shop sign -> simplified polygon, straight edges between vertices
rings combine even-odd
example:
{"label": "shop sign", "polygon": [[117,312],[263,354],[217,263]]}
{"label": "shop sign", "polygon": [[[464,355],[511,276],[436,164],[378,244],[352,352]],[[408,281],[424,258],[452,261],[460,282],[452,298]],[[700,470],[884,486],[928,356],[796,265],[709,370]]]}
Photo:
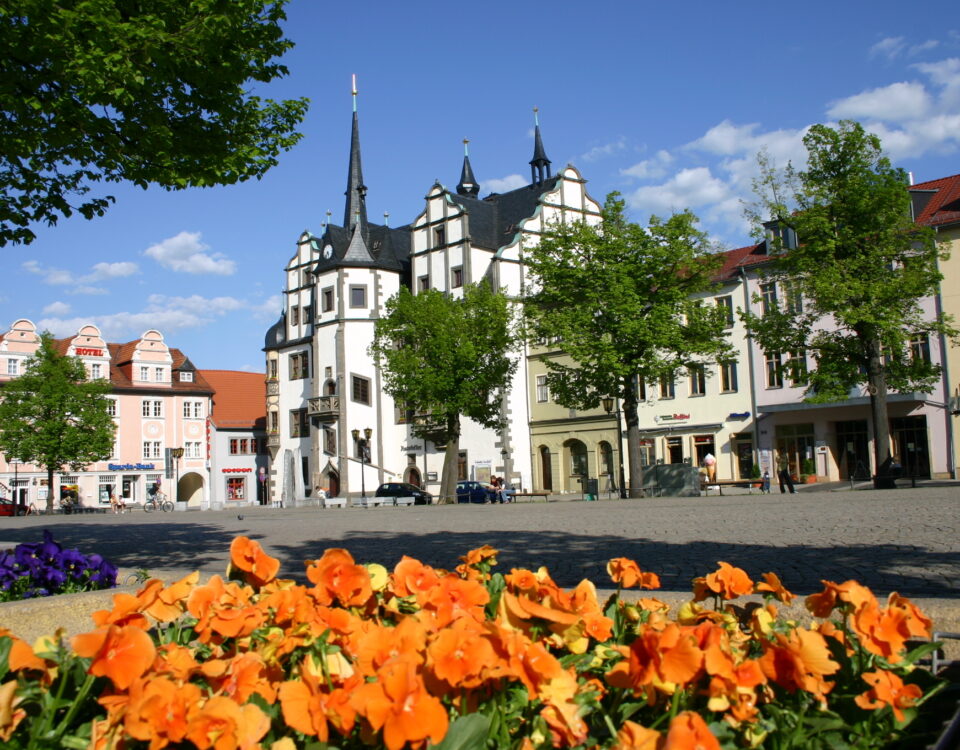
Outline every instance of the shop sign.
{"label": "shop sign", "polygon": [[248,473],[254,470],[251,468],[242,468],[236,467],[238,468],[221,468],[222,473]]}
{"label": "shop sign", "polygon": [[685,414],[679,413],[677,414],[673,414],[661,415],[656,417],[657,421],[662,422],[671,422],[686,421],[690,419],[690,414]]}
{"label": "shop sign", "polygon": [[734,413],[730,413],[728,416],[728,420],[739,420],[746,419],[750,417],[750,412],[738,412]]}
{"label": "shop sign", "polygon": [[76,356],[103,356],[103,350],[96,348],[80,347],[76,347],[75,352]]}
{"label": "shop sign", "polygon": [[147,464],[143,463],[129,464],[108,464],[108,470],[113,471],[138,470],[154,470],[155,465],[151,463]]}

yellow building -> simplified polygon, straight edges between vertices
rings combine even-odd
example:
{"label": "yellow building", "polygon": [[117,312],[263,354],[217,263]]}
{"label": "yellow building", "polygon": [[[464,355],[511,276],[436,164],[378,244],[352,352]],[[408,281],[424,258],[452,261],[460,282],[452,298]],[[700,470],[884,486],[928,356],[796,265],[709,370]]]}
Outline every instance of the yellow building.
{"label": "yellow building", "polygon": [[[915,220],[919,223],[931,227],[936,231],[938,241],[945,244],[950,256],[939,265],[943,277],[939,301],[942,311],[953,318],[955,325],[960,319],[960,174],[913,185],[910,189]],[[960,426],[960,347],[952,346],[947,342],[941,342],[941,347],[946,353],[944,368],[944,380],[945,390],[949,395],[946,407],[952,411],[951,428],[948,432],[949,450],[949,473],[953,478],[957,478],[957,467],[960,456],[957,437]]]}

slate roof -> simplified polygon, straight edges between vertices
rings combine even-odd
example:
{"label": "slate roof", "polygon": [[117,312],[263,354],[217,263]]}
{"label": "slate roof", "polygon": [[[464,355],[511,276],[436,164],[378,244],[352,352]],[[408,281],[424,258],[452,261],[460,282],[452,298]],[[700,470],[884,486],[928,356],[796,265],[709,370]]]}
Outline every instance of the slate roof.
{"label": "slate roof", "polygon": [[203,370],[199,372],[214,390],[213,405],[210,417],[213,424],[220,429],[253,429],[266,430],[266,385],[265,374],[223,370]]}
{"label": "slate roof", "polygon": [[473,197],[448,192],[449,196],[466,211],[469,217],[469,228],[472,245],[495,250],[509,243],[518,230],[521,221],[533,215],[543,194],[556,188],[561,175],[554,175],[538,185],[527,185],[503,194],[493,193],[481,200]]}
{"label": "slate roof", "polygon": [[315,275],[335,267],[370,267],[401,272],[408,271],[411,239],[409,225],[396,228],[374,224],[368,224],[363,240],[370,259],[363,258],[355,249],[351,251],[352,231],[333,224],[327,226],[319,242],[321,249],[329,244],[333,249],[332,257],[328,259],[321,256],[312,270]]}
{"label": "slate roof", "polygon": [[960,174],[916,184],[909,188],[914,202],[915,222],[929,226],[936,227],[960,222]]}

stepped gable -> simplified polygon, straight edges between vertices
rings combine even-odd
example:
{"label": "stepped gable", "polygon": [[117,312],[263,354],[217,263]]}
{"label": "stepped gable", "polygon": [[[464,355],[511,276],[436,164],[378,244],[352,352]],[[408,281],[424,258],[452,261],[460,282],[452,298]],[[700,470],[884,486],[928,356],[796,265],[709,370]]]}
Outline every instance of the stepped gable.
{"label": "stepped gable", "polygon": [[213,389],[213,405],[210,416],[212,424],[221,429],[266,429],[266,374],[224,370],[202,370],[198,372]]}

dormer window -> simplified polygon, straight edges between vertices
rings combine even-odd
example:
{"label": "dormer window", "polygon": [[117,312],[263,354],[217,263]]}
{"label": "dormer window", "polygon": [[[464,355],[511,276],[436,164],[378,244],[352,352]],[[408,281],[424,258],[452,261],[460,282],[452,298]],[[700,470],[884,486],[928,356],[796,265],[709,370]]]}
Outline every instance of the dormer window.
{"label": "dormer window", "polygon": [[149,381],[149,367],[145,366],[140,366],[140,381],[145,382]]}
{"label": "dormer window", "polygon": [[179,374],[179,378],[180,382],[193,382],[193,373],[186,371],[181,371]]}

